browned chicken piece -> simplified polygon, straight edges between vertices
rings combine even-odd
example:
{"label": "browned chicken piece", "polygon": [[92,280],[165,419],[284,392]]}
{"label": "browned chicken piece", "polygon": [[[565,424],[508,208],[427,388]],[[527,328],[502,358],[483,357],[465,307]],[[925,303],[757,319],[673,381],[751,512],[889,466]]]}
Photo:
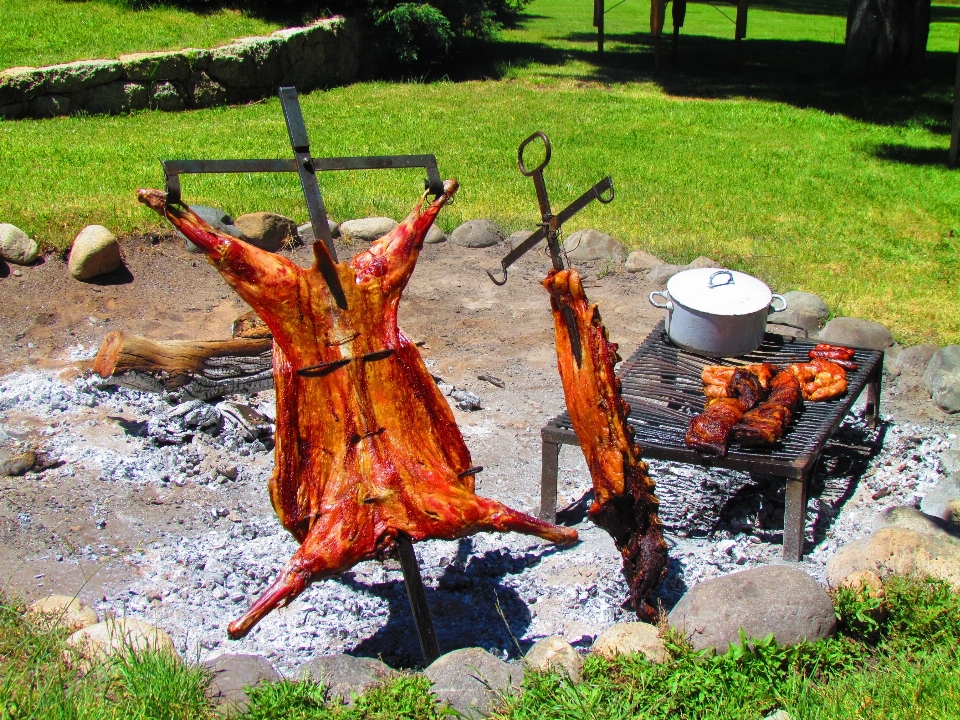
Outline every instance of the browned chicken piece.
{"label": "browned chicken piece", "polygon": [[[668,558],[658,513],[659,499],[654,495],[655,485],[633,439],[634,431],[627,422],[629,407],[621,397],[621,384],[613,369],[618,358],[616,344],[610,343],[596,306],[588,303],[579,274],[574,270],[551,271],[543,283],[551,297],[558,362],[567,408],[593,481],[594,500],[588,514],[592,521],[611,535],[623,558],[623,566],[634,608],[641,619],[651,621],[657,617],[648,600],[648,595],[663,579]],[[567,323],[571,316],[576,324],[581,360],[579,364],[573,352],[571,333]]]}
{"label": "browned chicken piece", "polygon": [[766,400],[744,414],[738,423],[732,428],[731,438],[744,445],[772,444],[782,439],[793,415],[802,405],[802,392],[799,382],[791,372],[785,370],[778,373],[771,382],[770,394]]}
{"label": "browned chicken piece", "polygon": [[734,374],[738,369],[753,374],[760,384],[762,391],[768,391],[772,377],[780,370],[775,366],[769,363],[763,363],[738,367],[734,366],[707,366],[702,370],[701,378],[704,384],[704,393],[708,398],[727,397],[735,397],[730,387]]}
{"label": "browned chicken piece", "polygon": [[816,358],[807,363],[799,363],[788,366],[787,370],[794,374],[800,383],[804,400],[811,401],[820,401],[829,400],[844,394],[847,389],[846,371],[836,363],[822,359]]}
{"label": "browned chicken piece", "polygon": [[[212,228],[186,207],[168,205],[162,191],[140,190],[139,199],[166,218],[203,251],[228,283],[264,319],[274,338],[273,360],[276,395],[275,470],[269,482],[270,498],[281,522],[301,545],[275,580],[242,617],[228,625],[230,638],[241,638],[269,612],[294,600],[310,583],[345,571],[358,562],[391,554],[400,533],[416,541],[430,538],[453,539],[483,531],[522,532],[561,544],[577,540],[576,530],[546,523],[474,493],[474,465],[451,410],[414,345],[396,326],[400,297],[414,269],[426,233],[440,209],[457,191],[457,181],[446,181],[443,194],[424,210],[421,202],[403,223],[348,262],[334,263],[322,241],[314,244],[315,265],[304,269],[283,256],[264,251]],[[327,281],[337,281],[343,290],[336,291]]]}

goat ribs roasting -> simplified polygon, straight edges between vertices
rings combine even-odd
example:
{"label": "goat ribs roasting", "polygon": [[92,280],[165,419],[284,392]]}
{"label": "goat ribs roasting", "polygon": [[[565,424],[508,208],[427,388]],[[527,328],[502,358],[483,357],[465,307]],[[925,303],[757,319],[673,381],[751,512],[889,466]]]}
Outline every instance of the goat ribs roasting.
{"label": "goat ribs roasting", "polygon": [[[658,513],[659,499],[654,495],[655,485],[633,439],[634,431],[627,422],[629,407],[621,395],[621,384],[613,369],[618,360],[617,345],[609,342],[597,306],[588,304],[579,274],[571,269],[551,272],[543,282],[551,297],[558,361],[567,408],[593,481],[594,500],[588,514],[592,521],[611,535],[620,550],[634,608],[641,619],[652,621],[657,615],[646,598],[664,577],[668,557]],[[573,316],[579,338],[572,337],[567,322]],[[580,363],[575,356],[571,342],[579,343]]]}
{"label": "goat ribs roasting", "polygon": [[484,531],[513,531],[535,535],[557,544],[576,541],[576,531],[548,524],[474,493],[476,469],[449,407],[415,347],[397,327],[397,314],[400,297],[413,271],[426,233],[440,209],[457,191],[457,182],[446,181],[443,194],[422,211],[423,199],[403,223],[348,262],[334,263],[322,241],[314,244],[315,264],[308,269],[213,229],[185,207],[169,205],[162,191],[139,190],[139,200],[165,217],[203,251],[231,287],[263,318],[273,335],[276,400],[275,469],[269,483],[271,501],[284,527],[302,544],[274,582],[242,617],[229,625],[230,638],[241,638],[271,610],[289,603],[312,582],[345,571],[360,561],[389,554],[401,532],[415,541],[431,538],[453,539]]}

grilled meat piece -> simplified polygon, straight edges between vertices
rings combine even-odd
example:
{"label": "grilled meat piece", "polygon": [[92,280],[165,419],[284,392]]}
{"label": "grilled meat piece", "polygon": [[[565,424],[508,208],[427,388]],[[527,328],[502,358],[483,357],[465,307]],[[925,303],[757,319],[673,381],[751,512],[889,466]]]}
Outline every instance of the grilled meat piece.
{"label": "grilled meat piece", "polygon": [[830,361],[842,367],[847,370],[855,371],[858,367],[857,363],[853,361],[855,350],[851,348],[826,344],[819,344],[809,352],[810,359],[821,359]]}
{"label": "grilled meat piece", "polygon": [[742,418],[746,410],[745,403],[738,398],[718,398],[709,400],[704,411],[692,419],[685,438],[686,445],[706,455],[721,456],[726,455],[729,436],[732,429]]}
{"label": "grilled meat piece", "polygon": [[[400,533],[416,541],[431,538],[454,539],[482,531],[517,531],[562,544],[577,540],[576,531],[546,523],[475,494],[471,459],[452,412],[412,342],[396,326],[400,296],[415,266],[426,233],[440,209],[457,191],[457,181],[446,181],[443,194],[424,211],[421,202],[402,224],[348,262],[334,263],[322,242],[314,243],[315,263],[308,269],[213,229],[184,206],[170,206],[160,190],[140,190],[139,200],[164,216],[204,252],[226,281],[264,319],[274,338],[273,360],[276,395],[275,470],[269,482],[270,498],[282,524],[301,544],[273,584],[228,631],[231,638],[241,638],[269,612],[292,601],[312,582],[344,571],[361,561],[390,554]],[[342,296],[331,288],[325,279],[339,280]]]}
{"label": "grilled meat piece", "polygon": [[799,381],[791,372],[785,370],[778,373],[771,382],[770,394],[766,400],[744,414],[738,423],[732,427],[731,438],[744,445],[772,444],[782,439],[793,413],[802,407],[802,393]]}
{"label": "grilled meat piece", "polygon": [[763,363],[739,367],[733,366],[705,366],[700,377],[704,384],[704,393],[708,398],[729,397],[737,397],[736,390],[730,386],[737,370],[748,372],[755,377],[764,393],[769,389],[770,381],[779,369],[770,363]]}
{"label": "grilled meat piece", "polygon": [[710,366],[703,371],[702,379],[721,379],[730,376],[722,388],[722,394],[711,394],[711,388],[721,387],[716,385],[706,385],[705,390],[708,400],[704,413],[693,418],[685,438],[686,445],[706,455],[724,456],[727,451],[727,445],[730,433],[746,411],[750,410],[766,397],[770,379],[776,367],[768,363],[728,368],[733,371],[729,373],[720,366]]}
{"label": "grilled meat piece", "polygon": [[799,363],[788,366],[787,370],[796,376],[801,385],[804,400],[811,401],[820,401],[832,399],[843,395],[847,389],[846,373],[844,369],[834,362],[814,357],[809,363]]}
{"label": "grilled meat piece", "polygon": [[[558,362],[567,408],[593,481],[594,501],[588,513],[593,522],[611,535],[620,550],[634,608],[641,619],[651,621],[657,615],[646,599],[664,577],[668,556],[658,512],[659,500],[654,494],[655,486],[637,445],[633,442],[634,432],[627,422],[629,407],[621,395],[621,384],[614,371],[617,346],[609,341],[596,305],[588,304],[578,273],[573,269],[551,272],[543,282],[551,297]],[[566,318],[572,316],[576,323],[581,359],[579,364],[574,355]]]}

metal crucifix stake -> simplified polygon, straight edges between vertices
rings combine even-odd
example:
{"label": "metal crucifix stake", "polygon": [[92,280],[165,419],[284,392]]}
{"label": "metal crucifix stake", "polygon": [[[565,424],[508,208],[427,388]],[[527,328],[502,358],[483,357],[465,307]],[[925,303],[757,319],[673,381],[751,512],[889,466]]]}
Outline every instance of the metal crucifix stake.
{"label": "metal crucifix stake", "polygon": [[[543,171],[551,159],[552,150],[549,139],[543,131],[537,131],[525,139],[518,148],[518,165],[522,175],[533,178],[541,214],[541,228],[508,253],[501,261],[502,279],[497,279],[489,270],[487,274],[496,285],[504,285],[507,280],[509,267],[528,251],[538,245],[540,241],[546,239],[549,253],[555,270],[565,270],[564,254],[559,241],[560,228],[568,220],[594,200],[606,204],[614,200],[614,190],[612,181],[609,176],[597,183],[558,214],[554,215],[551,208],[543,175]],[[533,169],[527,169],[522,156],[526,147],[537,138],[543,141],[545,152],[543,161]],[[571,310],[564,307],[564,317],[572,343],[572,348],[578,367],[582,362],[579,332]]]}

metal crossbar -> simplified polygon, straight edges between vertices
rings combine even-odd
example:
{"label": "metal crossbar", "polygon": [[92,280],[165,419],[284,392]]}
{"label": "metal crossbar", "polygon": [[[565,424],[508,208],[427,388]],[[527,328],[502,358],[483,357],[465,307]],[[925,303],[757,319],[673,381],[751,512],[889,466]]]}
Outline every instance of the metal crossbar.
{"label": "metal crossbar", "polygon": [[[760,348],[743,356],[718,360],[680,349],[667,340],[662,321],[651,332],[636,351],[618,370],[624,400],[630,405],[629,423],[635,429],[635,442],[641,447],[644,457],[742,471],[760,475],[784,478],[787,483],[783,557],[796,562],[802,557],[808,482],[825,445],[863,390],[868,390],[865,417],[872,427],[879,422],[879,403],[882,374],[882,352],[858,348],[855,357],[859,369],[847,372],[848,390],[844,397],[831,401],[806,403],[804,409],[792,419],[784,438],[775,445],[740,447],[733,444],[725,457],[707,457],[686,446],[685,437],[691,419],[704,411],[705,399],[701,377],[702,369],[709,364],[741,365],[768,362],[781,366],[809,360],[808,352],[816,343],[805,339],[766,334]],[[542,431],[541,519],[552,521],[556,518],[557,479],[559,450],[562,444],[579,445],[568,412],[549,420]]]}

